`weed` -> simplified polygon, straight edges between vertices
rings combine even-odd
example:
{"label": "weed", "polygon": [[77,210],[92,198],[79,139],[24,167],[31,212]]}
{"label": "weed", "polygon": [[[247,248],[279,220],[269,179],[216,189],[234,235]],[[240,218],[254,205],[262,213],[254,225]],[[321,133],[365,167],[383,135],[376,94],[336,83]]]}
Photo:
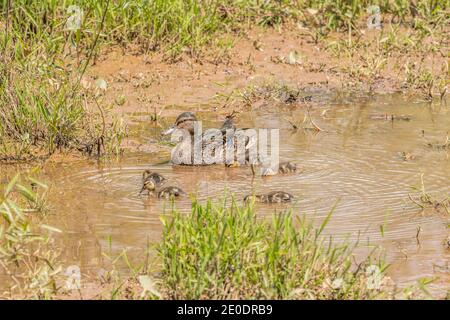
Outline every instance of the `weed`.
{"label": "weed", "polygon": [[[303,219],[294,219],[291,212],[278,213],[271,222],[258,220],[253,206],[240,207],[234,200],[230,205],[207,202],[204,206],[194,200],[191,214],[185,215],[175,210],[172,215],[163,218],[163,240],[159,247],[159,254],[162,260],[162,286],[160,291],[165,297],[173,299],[278,299],[283,298],[324,299],[370,299],[385,294],[381,288],[386,266],[381,262],[375,266],[370,256],[356,265],[352,261],[352,247],[346,243],[336,244],[330,239],[326,240],[321,234],[332,213],[332,211],[319,228],[314,227]],[[370,286],[370,275],[367,271],[369,267],[377,269],[377,288]]]}
{"label": "weed", "polygon": [[416,205],[421,208],[422,212],[428,209],[431,209],[437,212],[441,212],[442,209],[448,215],[450,215],[450,195],[445,195],[439,199],[435,196],[427,192],[424,184],[423,177],[423,173],[421,176],[421,183],[420,187],[410,187],[419,194],[415,197],[409,193],[409,199]]}
{"label": "weed", "polygon": [[57,292],[56,275],[61,271],[57,261],[58,253],[52,246],[52,239],[47,232],[60,232],[56,229],[44,224],[39,216],[43,209],[43,195],[40,191],[47,188],[44,184],[32,178],[21,179],[18,173],[3,189],[0,199],[0,268],[2,275],[6,274],[9,287],[8,294],[12,296],[18,295],[23,298],[30,297],[41,299],[50,299]]}

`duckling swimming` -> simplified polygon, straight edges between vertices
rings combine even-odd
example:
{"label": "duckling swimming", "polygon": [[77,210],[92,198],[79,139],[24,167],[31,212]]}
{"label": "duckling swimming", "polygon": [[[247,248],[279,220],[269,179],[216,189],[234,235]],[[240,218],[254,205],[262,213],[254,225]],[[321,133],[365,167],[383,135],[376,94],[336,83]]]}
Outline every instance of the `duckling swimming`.
{"label": "duckling swimming", "polygon": [[164,198],[169,199],[169,198],[178,197],[186,194],[181,188],[173,186],[169,186],[160,190],[157,195],[159,199],[160,198]]}
{"label": "duckling swimming", "polygon": [[282,162],[280,163],[279,164],[278,171],[275,170],[271,167],[265,167],[261,168],[261,175],[264,176],[270,176],[278,174],[282,174],[295,173],[297,170],[297,166],[295,163],[289,162]]}
{"label": "duckling swimming", "polygon": [[291,202],[294,198],[294,196],[286,192],[282,191],[275,191],[267,194],[257,195],[251,196],[253,195],[248,195],[244,197],[244,202],[249,202],[254,196],[255,202],[266,203],[286,203]]}
{"label": "duckling swimming", "polygon": [[158,173],[152,171],[147,169],[143,173],[143,185],[140,194],[145,190],[149,190],[148,191],[149,194],[156,190],[156,188],[162,185],[168,180]]}
{"label": "duckling swimming", "polygon": [[164,184],[167,179],[165,178],[160,174],[147,169],[143,173],[143,181],[151,179],[155,182],[157,187],[162,185],[163,184]]}

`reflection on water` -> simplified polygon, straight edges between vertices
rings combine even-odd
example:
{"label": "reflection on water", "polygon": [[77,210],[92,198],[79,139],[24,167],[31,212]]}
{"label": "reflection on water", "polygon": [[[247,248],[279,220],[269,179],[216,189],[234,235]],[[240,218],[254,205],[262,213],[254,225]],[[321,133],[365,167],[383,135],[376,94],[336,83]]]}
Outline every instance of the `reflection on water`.
{"label": "reflection on water", "polygon": [[[286,118],[303,120],[305,109],[298,107],[268,107],[241,115],[239,126],[260,128],[280,128],[280,160],[295,161],[304,172],[297,174],[252,179],[250,168],[198,167],[173,167],[167,163],[168,158],[146,153],[128,155],[118,163],[102,167],[86,163],[48,167],[45,172],[52,184],[51,203],[56,214],[53,223],[66,231],[61,239],[66,249],[64,253],[67,264],[79,264],[84,272],[97,270],[103,266],[102,252],[109,251],[109,237],[114,253],[127,248],[131,256],[142,253],[148,241],[159,241],[161,234],[160,215],[170,203],[139,195],[142,170],[150,168],[169,178],[170,182],[202,200],[209,198],[219,199],[225,188],[240,201],[246,193],[280,190],[288,191],[296,197],[295,212],[313,217],[319,223],[338,199],[339,204],[326,230],[328,234],[340,239],[348,236],[355,240],[361,232],[361,238],[383,246],[386,250],[388,262],[392,263],[390,274],[397,283],[404,284],[422,277],[440,276],[435,286],[442,292],[449,287],[450,279],[448,267],[450,253],[441,243],[448,235],[449,216],[422,214],[408,199],[409,187],[420,183],[420,174],[424,174],[424,183],[430,192],[443,195],[449,194],[450,163],[448,151],[434,151],[427,148],[424,141],[444,139],[450,128],[450,112],[448,108],[433,109],[422,103],[407,102],[396,96],[382,96],[368,99],[359,97],[344,102],[324,97],[320,107],[312,108],[311,113],[324,132],[292,131]],[[411,121],[396,121],[374,120],[372,116],[385,114],[408,115]],[[218,126],[221,120],[213,113],[198,113],[199,118],[207,119],[210,126]],[[186,211],[190,209],[190,198],[186,197],[175,202],[178,209]],[[258,205],[260,216],[274,214],[275,206]],[[144,137],[157,136],[158,129],[151,130],[140,125]],[[416,156],[413,161],[404,161],[399,155],[403,150]],[[418,244],[416,236],[419,225],[421,230]],[[379,230],[384,225],[384,236]]]}

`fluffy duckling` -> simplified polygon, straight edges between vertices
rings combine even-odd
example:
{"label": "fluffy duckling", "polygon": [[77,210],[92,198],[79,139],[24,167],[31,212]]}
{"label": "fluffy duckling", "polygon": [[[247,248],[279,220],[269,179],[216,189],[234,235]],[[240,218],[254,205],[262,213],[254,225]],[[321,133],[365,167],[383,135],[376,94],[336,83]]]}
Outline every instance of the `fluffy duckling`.
{"label": "fluffy duckling", "polygon": [[169,186],[160,190],[157,195],[159,199],[160,198],[164,198],[169,199],[169,198],[178,197],[186,194],[181,188],[173,186]]}
{"label": "fluffy duckling", "polygon": [[286,192],[282,191],[275,191],[267,194],[257,195],[251,196],[253,195],[248,195],[244,197],[244,202],[249,202],[254,196],[255,202],[266,203],[287,203],[292,201],[294,197],[294,196]]}
{"label": "fluffy duckling", "polygon": [[143,173],[143,185],[140,194],[145,190],[149,190],[148,191],[149,194],[156,190],[156,188],[164,184],[166,180],[163,176],[158,173],[152,171],[147,169]]}
{"label": "fluffy duckling", "polygon": [[278,171],[276,171],[271,167],[263,167],[261,170],[261,175],[264,176],[269,176],[279,174],[295,173],[297,170],[297,166],[295,163],[289,162],[280,162],[279,165]]}

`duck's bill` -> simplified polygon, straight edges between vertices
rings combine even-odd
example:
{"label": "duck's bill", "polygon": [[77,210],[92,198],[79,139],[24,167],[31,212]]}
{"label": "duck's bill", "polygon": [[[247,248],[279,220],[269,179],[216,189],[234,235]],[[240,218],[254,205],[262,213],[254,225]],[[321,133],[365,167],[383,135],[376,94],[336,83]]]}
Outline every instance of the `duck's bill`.
{"label": "duck's bill", "polygon": [[161,133],[162,136],[170,135],[171,134],[175,131],[176,127],[174,126],[171,127],[166,130],[162,132]]}

